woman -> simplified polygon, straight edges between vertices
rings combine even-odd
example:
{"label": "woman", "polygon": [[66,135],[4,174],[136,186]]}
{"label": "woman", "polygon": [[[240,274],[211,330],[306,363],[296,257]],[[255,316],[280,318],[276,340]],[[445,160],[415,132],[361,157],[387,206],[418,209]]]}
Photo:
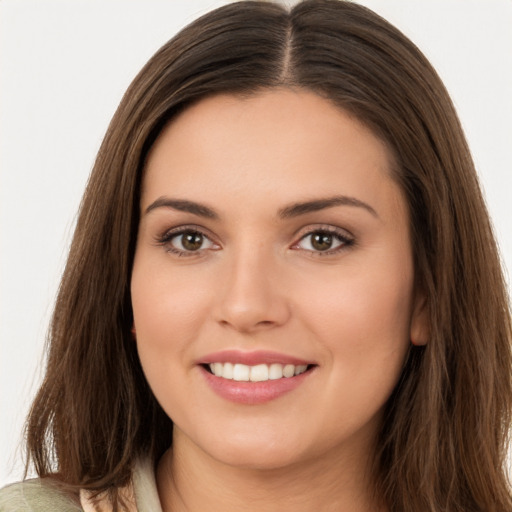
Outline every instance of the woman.
{"label": "woman", "polygon": [[330,0],[301,2],[290,11],[266,2],[242,2],[213,11],[183,30],[148,62],[128,90],[110,126],[85,193],[52,324],[48,369],[27,423],[27,449],[41,479],[4,489],[1,510],[36,509],[45,499],[51,509],[178,510],[394,510],[512,510],[504,463],[510,413],[510,313],[494,239],[464,136],[444,86],[423,56],[403,35],[373,13],[352,3]]}

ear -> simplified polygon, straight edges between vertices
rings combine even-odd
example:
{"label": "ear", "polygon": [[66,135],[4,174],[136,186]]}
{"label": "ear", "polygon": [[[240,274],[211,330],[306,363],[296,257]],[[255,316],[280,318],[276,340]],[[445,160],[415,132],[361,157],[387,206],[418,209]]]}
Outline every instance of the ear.
{"label": "ear", "polygon": [[430,332],[429,311],[426,297],[424,293],[417,292],[415,295],[411,319],[410,332],[410,339],[412,344],[416,346],[423,346],[427,344],[430,336]]}

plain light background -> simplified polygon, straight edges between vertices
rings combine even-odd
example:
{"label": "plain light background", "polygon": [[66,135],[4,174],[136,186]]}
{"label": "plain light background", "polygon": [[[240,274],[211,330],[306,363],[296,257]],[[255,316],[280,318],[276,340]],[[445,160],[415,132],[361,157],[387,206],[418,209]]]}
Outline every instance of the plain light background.
{"label": "plain light background", "polygon": [[[150,56],[182,27],[204,12],[228,2],[211,0],[166,1],[160,0],[0,0],[0,418],[0,486],[21,478],[23,470],[20,445],[24,418],[42,375],[44,338],[74,225],[77,208],[97,151],[110,119],[131,80]],[[361,1],[396,25],[422,49],[441,75],[458,109],[479,172],[506,266],[512,272],[511,194],[512,190],[512,12],[512,0],[366,0]]]}

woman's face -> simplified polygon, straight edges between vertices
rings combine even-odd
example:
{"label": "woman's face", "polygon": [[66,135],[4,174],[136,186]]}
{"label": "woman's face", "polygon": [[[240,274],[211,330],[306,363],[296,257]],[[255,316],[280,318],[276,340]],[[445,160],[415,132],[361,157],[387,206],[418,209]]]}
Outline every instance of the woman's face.
{"label": "woman's face", "polygon": [[421,305],[413,290],[414,273],[406,204],[400,189],[390,176],[391,156],[386,146],[359,122],[312,92],[274,89],[246,98],[222,95],[204,100],[180,114],[159,136],[147,160],[141,199],[141,216],[131,286],[138,352],[146,377],[157,399],[176,426],[174,440],[216,460],[235,465],[258,468],[280,467],[329,455],[358,455],[368,450],[379,426],[383,407],[398,380],[411,337],[420,343],[423,331]]}

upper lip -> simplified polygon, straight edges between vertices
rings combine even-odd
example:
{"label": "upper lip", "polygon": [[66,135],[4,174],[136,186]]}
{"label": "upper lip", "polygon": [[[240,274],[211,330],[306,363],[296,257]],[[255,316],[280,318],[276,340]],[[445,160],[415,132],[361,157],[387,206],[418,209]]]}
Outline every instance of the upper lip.
{"label": "upper lip", "polygon": [[279,363],[284,365],[289,364],[296,365],[309,365],[315,363],[297,357],[272,351],[256,350],[258,351],[242,351],[233,349],[231,350],[224,350],[208,354],[200,359],[196,364],[223,363],[230,362],[252,366],[260,364],[268,364]]}

